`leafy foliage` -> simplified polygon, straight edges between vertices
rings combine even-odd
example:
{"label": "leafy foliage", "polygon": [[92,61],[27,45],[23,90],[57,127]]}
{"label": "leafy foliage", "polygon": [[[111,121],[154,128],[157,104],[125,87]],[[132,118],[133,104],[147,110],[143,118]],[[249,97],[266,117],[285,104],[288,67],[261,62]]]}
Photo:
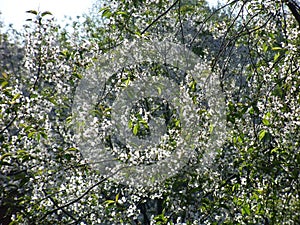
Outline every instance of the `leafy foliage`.
{"label": "leafy foliage", "polygon": [[[25,33],[0,33],[0,169],[1,223],[20,224],[300,224],[300,154],[299,150],[300,124],[300,82],[299,78],[300,52],[299,25],[297,19],[299,12],[296,1],[263,0],[231,1],[217,9],[210,9],[204,1],[184,0],[169,1],[165,0],[150,1],[146,0],[112,0],[104,4],[95,4],[94,10],[98,14],[86,15],[84,22],[74,21],[71,29],[63,29],[56,25],[50,12],[27,11],[33,18],[27,22]],[[184,45],[196,54],[209,66],[208,73],[217,73],[226,103],[227,138],[220,149],[211,149],[218,154],[207,165],[203,165],[201,149],[177,175],[150,189],[117,183],[92,168],[82,156],[74,139],[72,108],[74,92],[86,69],[95,64],[102,54],[121,44],[135,39],[148,39],[166,40]],[[143,136],[151,132],[147,121],[137,111],[146,102],[139,102],[132,111],[134,115],[129,126],[135,135]],[[170,117],[169,127],[180,132],[180,122],[175,115],[160,113],[160,117]],[[110,109],[100,105],[96,110],[99,118],[109,118]],[[158,111],[152,110],[153,116],[167,107],[152,100],[151,107],[159,107]],[[189,91],[196,95],[199,91],[195,82],[191,81]],[[202,125],[208,131],[212,129],[204,119]],[[209,116],[203,109],[200,113]],[[126,85],[128,79],[120,82]],[[195,96],[194,101],[200,104]]]}

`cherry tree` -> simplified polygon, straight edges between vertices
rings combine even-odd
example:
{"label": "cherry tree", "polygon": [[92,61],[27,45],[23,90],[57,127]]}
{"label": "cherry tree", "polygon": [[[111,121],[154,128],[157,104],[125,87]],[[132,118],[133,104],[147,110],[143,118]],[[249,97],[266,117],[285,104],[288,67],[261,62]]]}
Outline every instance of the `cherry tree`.
{"label": "cherry tree", "polygon": [[[57,27],[50,12],[27,11],[33,18],[27,22],[22,42],[12,44],[13,35],[0,34],[1,68],[0,129],[1,211],[3,208],[3,223],[9,221],[13,224],[219,224],[296,224],[300,222],[299,187],[300,175],[299,134],[300,120],[299,43],[299,4],[295,1],[274,0],[270,1],[253,0],[243,1],[233,0],[210,10],[205,1],[173,0],[142,1],[112,0],[106,3],[96,3],[93,10],[96,14],[85,16],[85,22],[74,21],[68,29]],[[116,107],[115,103],[123,93],[129,93],[130,87],[146,77],[155,77],[166,76],[175,80],[176,85],[155,90],[162,98],[146,98],[133,102],[126,129],[130,131],[134,141],[124,144],[128,139],[117,138],[113,134],[108,135]],[[132,176],[127,168],[145,164],[154,164],[169,157],[181,143],[180,136],[187,130],[185,139],[193,143],[193,151],[172,174],[159,182],[155,179],[145,185],[123,182],[122,173]],[[140,54],[144,60],[154,51],[153,43],[173,43],[165,46],[181,46],[189,55],[180,56],[170,47],[168,51],[185,62],[196,56],[201,63],[192,72],[184,69],[182,64],[170,65],[170,61],[147,62],[141,61],[112,69],[116,72],[105,78],[101,71],[109,64],[104,58],[114,61],[118,53],[121,59]],[[121,167],[109,167],[109,172],[97,167],[98,157],[91,144],[99,138],[103,142],[101,146],[111,152],[115,162],[121,162]],[[132,150],[133,144],[143,146],[157,123],[166,134],[162,145],[150,151]],[[83,111],[91,92],[79,94],[78,89],[93,87],[97,95],[91,113],[82,120],[76,118],[79,97]],[[165,101],[167,94],[177,97],[173,92],[164,92],[178,86],[182,102],[190,101],[192,110],[185,114],[175,110],[177,104]],[[224,118],[217,120],[214,106],[224,104]],[[88,142],[78,142],[78,125],[87,135]],[[218,87],[218,92],[208,92],[210,84]],[[194,79],[199,70],[206,81]],[[126,51],[137,47],[140,42],[144,43],[139,51]],[[86,155],[86,145],[93,156]],[[93,122],[83,125],[90,116]],[[99,136],[91,136],[90,129]],[[211,140],[217,140],[218,144],[211,144]],[[187,123],[192,129],[185,129]]]}

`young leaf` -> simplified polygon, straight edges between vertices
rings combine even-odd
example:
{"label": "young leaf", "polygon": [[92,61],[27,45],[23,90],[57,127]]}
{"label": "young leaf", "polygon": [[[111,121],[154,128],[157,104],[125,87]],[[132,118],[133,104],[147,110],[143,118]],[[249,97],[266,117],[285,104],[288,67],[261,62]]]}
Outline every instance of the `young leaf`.
{"label": "young leaf", "polygon": [[18,93],[13,97],[12,101],[14,101],[20,97],[20,93]]}
{"label": "young leaf", "polygon": [[270,112],[269,112],[265,114],[262,120],[263,124],[267,126],[270,125],[270,116],[271,116]]}
{"label": "young leaf", "polygon": [[106,8],[102,13],[102,17],[109,18],[112,16],[112,13],[109,8]]}
{"label": "young leaf", "polygon": [[98,12],[101,12],[106,10],[110,8],[106,6],[106,7],[101,8]]}
{"label": "young leaf", "polygon": [[279,47],[273,47],[272,50],[281,50],[283,48]]}
{"label": "young leaf", "polygon": [[38,15],[38,12],[35,10],[30,10],[26,11],[26,13],[35,14],[33,15]]}
{"label": "young leaf", "polygon": [[274,57],[274,62],[276,62],[280,55],[279,51]]}
{"label": "young leaf", "polygon": [[119,198],[119,194],[121,193],[118,193],[115,198],[115,202],[117,203]]}
{"label": "young leaf", "polygon": [[268,45],[264,43],[263,44],[263,50],[265,53],[268,49]]}
{"label": "young leaf", "polygon": [[52,15],[52,13],[48,11],[46,11],[41,14],[42,17],[48,15]]}
{"label": "young leaf", "polygon": [[132,128],[133,126],[132,120],[129,120],[128,125],[129,128]]}
{"label": "young leaf", "polygon": [[2,75],[5,79],[8,79],[8,77],[7,73],[3,72]]}
{"label": "young leaf", "polygon": [[246,204],[242,206],[242,215],[246,215],[244,214],[249,215],[251,214],[249,205],[247,204]]}
{"label": "young leaf", "polygon": [[268,119],[264,118],[262,120],[263,124],[267,126],[271,124],[270,123]]}
{"label": "young leaf", "polygon": [[123,15],[127,16],[128,15],[127,12],[121,11],[119,11],[115,14],[119,15]]}
{"label": "young leaf", "polygon": [[137,135],[139,127],[139,124],[136,124],[133,128],[133,134],[136,135]]}
{"label": "young leaf", "polygon": [[8,82],[5,80],[1,82],[1,87],[4,88],[8,85]]}
{"label": "young leaf", "polygon": [[261,141],[265,136],[267,132],[266,130],[261,130],[259,133],[259,140]]}
{"label": "young leaf", "polygon": [[115,201],[113,200],[106,200],[105,203],[108,207],[109,206],[115,203]]}
{"label": "young leaf", "polygon": [[161,87],[157,87],[158,95],[161,95],[162,91]]}

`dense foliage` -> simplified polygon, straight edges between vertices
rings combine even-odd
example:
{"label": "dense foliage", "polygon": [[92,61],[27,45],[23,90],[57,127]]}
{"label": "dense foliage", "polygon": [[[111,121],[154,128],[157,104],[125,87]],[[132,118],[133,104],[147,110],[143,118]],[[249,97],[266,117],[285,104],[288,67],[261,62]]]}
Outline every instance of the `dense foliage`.
{"label": "dense foliage", "polygon": [[[32,18],[26,25],[22,35],[14,30],[0,33],[0,183],[0,223],[9,224],[300,224],[300,218],[300,73],[300,35],[299,5],[295,0],[233,0],[222,6],[211,10],[203,0],[117,0],[111,0],[104,4],[96,2],[91,14],[84,16],[85,22],[75,21],[66,28],[57,27],[50,12],[27,11]],[[153,40],[172,42],[184,46],[198,56],[206,67],[205,74],[217,75],[226,107],[226,134],[222,141],[222,145],[210,150],[214,154],[204,160],[201,146],[205,147],[206,139],[213,132],[208,119],[212,116],[206,102],[201,100],[203,89],[195,80],[184,80],[185,90],[198,108],[197,117],[204,119],[196,125],[204,127],[197,138],[199,145],[191,159],[174,175],[162,183],[147,187],[116,182],[111,175],[95,169],[83,155],[74,135],[74,117],[72,109],[76,89],[80,83],[98,63],[102,56],[121,45],[128,44],[136,40],[148,41]],[[146,67],[155,74],[177,73],[175,67],[170,73],[165,64],[140,64],[125,68],[121,76],[115,73],[107,83],[108,87],[119,89],[140,78],[137,74]],[[176,136],[182,129],[178,117],[172,108],[158,99],[149,99],[151,107],[156,107],[150,113],[166,120],[170,138],[167,143],[170,149],[176,145]],[[147,104],[142,100],[133,107],[130,127],[134,135],[142,138],[152,132],[139,110]],[[110,108],[107,103],[115,98],[112,93],[111,98],[96,105],[94,112],[98,124],[110,119]],[[128,148],[120,144],[115,153],[119,161],[134,164],[136,160],[130,150],[118,158],[118,154]],[[107,145],[111,144],[112,139],[105,139]],[[145,159],[135,163],[146,163]]]}

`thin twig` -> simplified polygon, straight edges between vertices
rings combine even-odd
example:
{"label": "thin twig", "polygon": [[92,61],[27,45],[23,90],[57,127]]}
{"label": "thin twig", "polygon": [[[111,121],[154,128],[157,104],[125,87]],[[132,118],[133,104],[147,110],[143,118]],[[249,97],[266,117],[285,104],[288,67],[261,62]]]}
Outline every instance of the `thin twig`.
{"label": "thin twig", "polygon": [[49,215],[56,212],[56,211],[61,210],[79,201],[85,196],[93,189],[97,186],[104,182],[122,170],[123,169],[128,168],[131,166],[127,166],[119,169],[117,171],[102,179],[87,189],[82,195],[75,199],[61,206],[58,206],[57,204],[57,208],[53,209],[53,210],[46,213],[40,220],[41,221],[42,221]]}
{"label": "thin twig", "polygon": [[[70,213],[64,209],[62,209],[63,212],[75,221],[78,220],[72,215],[70,214],[72,213]],[[59,207],[56,201],[50,196],[47,198],[49,198],[54,205],[54,206]],[[44,194],[48,195],[46,191],[44,190],[43,189]]]}
{"label": "thin twig", "polygon": [[145,28],[141,33],[142,35],[152,26],[164,16],[180,1],[178,0],[176,0],[167,10],[160,15]]}
{"label": "thin twig", "polygon": [[0,135],[2,133],[9,128],[16,119],[18,115],[16,114],[12,120],[0,131]]}
{"label": "thin twig", "polygon": [[234,0],[234,1],[228,3],[212,12],[211,14],[202,21],[202,24],[200,28],[197,33],[196,33],[191,41],[190,40],[189,46],[193,46],[192,45],[195,41],[196,39],[199,35],[203,28],[205,23],[213,16],[219,11],[225,8],[231,4],[233,4],[237,2],[238,2],[238,0]]}

